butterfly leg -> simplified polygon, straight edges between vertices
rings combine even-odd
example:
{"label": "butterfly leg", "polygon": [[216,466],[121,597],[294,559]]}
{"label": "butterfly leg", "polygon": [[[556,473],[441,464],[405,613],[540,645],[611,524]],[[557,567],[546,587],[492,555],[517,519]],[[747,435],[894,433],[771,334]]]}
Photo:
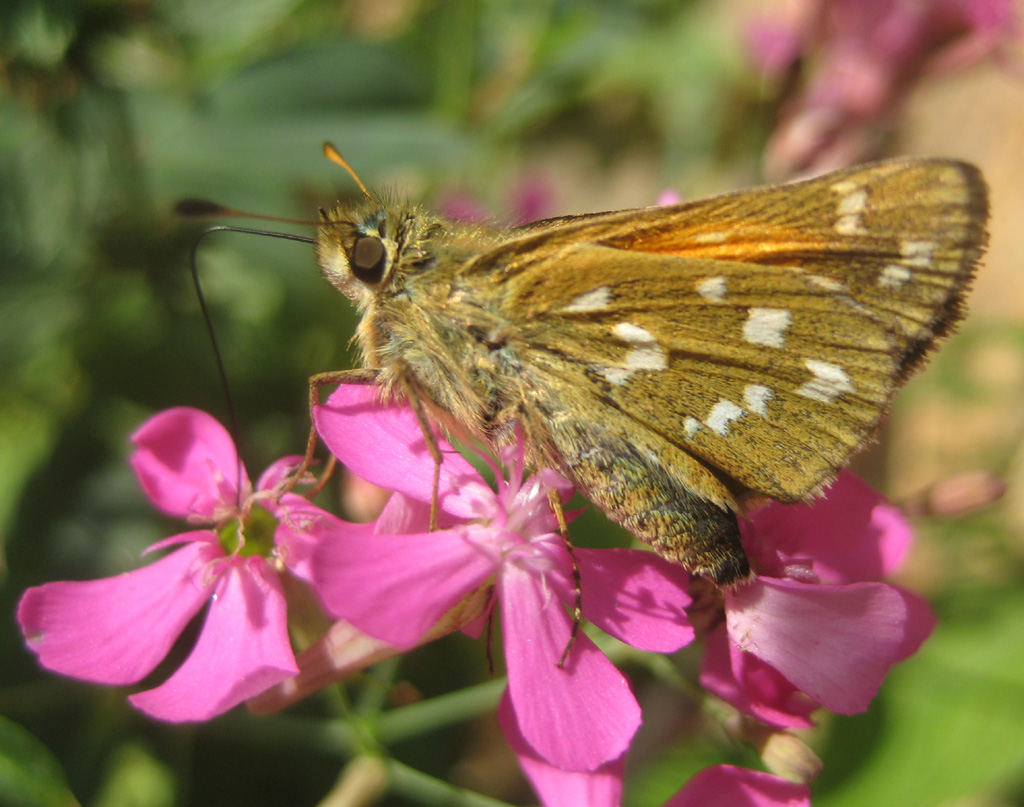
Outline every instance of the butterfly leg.
{"label": "butterfly leg", "polygon": [[[319,389],[324,386],[346,384],[376,384],[378,377],[378,371],[370,369],[354,369],[321,373],[310,377],[308,394],[309,408],[311,426],[306,448],[301,464],[292,477],[291,481],[284,492],[289,492],[312,465],[318,437],[313,416],[315,407],[320,404]],[[310,495],[314,495],[321,490],[328,480],[336,465],[336,459],[332,456],[328,462],[323,473],[314,486]]]}
{"label": "butterfly leg", "polygon": [[434,463],[429,529],[432,532],[437,530],[438,522],[438,509],[440,474],[442,455],[428,415],[423,403],[423,399],[418,395],[408,373],[403,371],[398,374],[403,391],[416,417],[425,441],[429,453]]}
{"label": "butterfly leg", "polygon": [[573,581],[575,594],[572,625],[570,637],[560,657],[557,666],[563,668],[569,653],[578,635],[582,619],[582,591],[580,571],[573,546],[570,538],[561,500],[556,490],[550,490],[548,494],[549,504],[556,518],[560,532],[571,560]]}

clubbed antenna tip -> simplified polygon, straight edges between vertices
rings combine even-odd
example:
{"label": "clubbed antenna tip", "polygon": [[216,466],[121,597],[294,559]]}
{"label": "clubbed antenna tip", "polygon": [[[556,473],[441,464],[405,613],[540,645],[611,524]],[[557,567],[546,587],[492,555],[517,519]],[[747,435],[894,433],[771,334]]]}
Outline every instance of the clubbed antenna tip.
{"label": "clubbed antenna tip", "polygon": [[335,147],[330,142],[325,142],[323,146],[324,153],[327,159],[343,168],[353,179],[363,193],[368,199],[372,197],[367,188],[357,175],[354,170]]}

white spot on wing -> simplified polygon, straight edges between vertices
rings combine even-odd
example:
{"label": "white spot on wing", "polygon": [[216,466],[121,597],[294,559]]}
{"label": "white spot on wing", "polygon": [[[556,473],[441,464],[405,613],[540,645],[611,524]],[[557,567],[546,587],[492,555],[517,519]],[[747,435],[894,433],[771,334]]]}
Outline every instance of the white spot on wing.
{"label": "white spot on wing", "polygon": [[692,242],[702,244],[723,243],[727,238],[727,233],[719,230],[713,230],[695,234],[692,238]]}
{"label": "white spot on wing", "polygon": [[836,292],[843,291],[847,288],[844,283],[829,277],[811,274],[813,275],[807,275],[808,282],[813,286],[828,292]]}
{"label": "white spot on wing", "polygon": [[768,402],[773,398],[773,392],[769,387],[762,385],[752,384],[745,387],[744,392],[744,399],[748,408],[755,413],[762,416],[766,415]]}
{"label": "white spot on wing", "polygon": [[614,328],[615,335],[636,347],[627,354],[625,364],[630,371],[645,370],[653,371],[666,369],[668,365],[667,355],[664,350],[654,337],[647,330],[629,323],[621,323]]}
{"label": "white spot on wing", "polygon": [[930,265],[933,259],[934,250],[938,246],[936,242],[927,240],[901,240],[900,245],[901,255],[905,264],[916,267],[926,267]]}
{"label": "white spot on wing", "polygon": [[715,276],[699,281],[696,285],[697,292],[705,299],[716,302],[720,301],[726,296],[726,278],[719,276]]}
{"label": "white spot on wing", "polygon": [[626,367],[632,371],[643,370],[654,371],[663,370],[668,367],[667,355],[660,346],[656,345],[650,348],[638,348],[631,351],[626,357]]}
{"label": "white spot on wing", "polygon": [[688,438],[693,438],[701,427],[701,423],[696,419],[692,417],[685,417],[684,424],[685,433]]}
{"label": "white spot on wing", "polygon": [[807,359],[804,364],[810,370],[814,377],[795,392],[802,396],[823,403],[830,403],[842,394],[854,391],[854,387],[845,371],[839,365],[821,360]]}
{"label": "white spot on wing", "polygon": [[588,292],[581,294],[576,297],[566,306],[560,310],[564,313],[571,312],[582,313],[604,310],[607,307],[611,299],[611,291],[609,287],[605,286],[601,286]]}
{"label": "white spot on wing", "polygon": [[867,194],[865,190],[861,189],[854,189],[842,196],[837,206],[837,214],[840,216],[847,216],[858,215],[866,209],[867,205]]}
{"label": "white spot on wing", "polygon": [[784,347],[784,335],[791,322],[791,313],[786,309],[764,308],[756,307],[749,310],[748,318],[743,328],[743,338],[749,343],[779,348]]}
{"label": "white spot on wing", "polygon": [[861,223],[861,214],[867,209],[868,201],[867,192],[850,179],[831,185],[832,190],[839,194],[836,210],[837,218],[834,227],[837,232],[842,235],[851,235],[868,233]]}
{"label": "white spot on wing", "polygon": [[846,236],[851,236],[861,234],[867,234],[867,230],[863,228],[860,222],[859,216],[850,216],[838,218],[835,224],[835,229],[838,234]]}
{"label": "white spot on wing", "polygon": [[883,288],[892,289],[898,289],[904,285],[911,277],[911,271],[906,266],[899,264],[888,264],[881,272],[878,279],[878,285]]}
{"label": "white spot on wing", "polygon": [[725,399],[720,399],[712,408],[705,422],[708,427],[722,436],[727,436],[730,423],[744,415],[745,411],[741,407],[734,403]]}
{"label": "white spot on wing", "polygon": [[650,332],[639,326],[627,322],[623,322],[616,325],[613,329],[613,333],[622,340],[628,343],[645,346],[658,344],[656,340]]}
{"label": "white spot on wing", "polygon": [[832,185],[831,189],[837,193],[842,195],[846,195],[853,191],[858,189],[858,183],[852,180],[844,180]]}
{"label": "white spot on wing", "polygon": [[631,370],[621,367],[606,367],[598,370],[599,374],[615,386],[621,386],[626,382],[632,373]]}
{"label": "white spot on wing", "polygon": [[612,329],[615,336],[634,347],[627,353],[622,366],[601,368],[598,372],[611,383],[618,386],[624,384],[632,374],[641,370],[652,371],[665,370],[668,366],[668,358],[666,352],[651,333],[642,327],[627,322],[618,324]]}

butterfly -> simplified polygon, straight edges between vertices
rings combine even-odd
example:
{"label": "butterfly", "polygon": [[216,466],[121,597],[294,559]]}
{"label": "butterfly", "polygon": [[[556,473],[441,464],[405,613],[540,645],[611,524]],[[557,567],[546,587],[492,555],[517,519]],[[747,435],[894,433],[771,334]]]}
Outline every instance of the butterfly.
{"label": "butterfly", "polygon": [[[684,568],[728,587],[750,576],[750,566],[741,543],[738,518],[756,501],[802,502],[816,495],[874,435],[902,385],[963,316],[963,302],[986,242],[987,188],[977,168],[946,159],[899,159],[857,166],[814,178],[668,206],[552,218],[515,228],[450,221],[390,195],[371,193],[360,183],[365,199],[321,212],[315,251],[325,277],[354,303],[361,317],[355,336],[363,369],[324,377],[331,382],[376,382],[385,398],[409,398],[425,420],[494,446],[523,437],[531,463],[557,469],[614,521]],[[329,146],[327,156],[349,167]]]}

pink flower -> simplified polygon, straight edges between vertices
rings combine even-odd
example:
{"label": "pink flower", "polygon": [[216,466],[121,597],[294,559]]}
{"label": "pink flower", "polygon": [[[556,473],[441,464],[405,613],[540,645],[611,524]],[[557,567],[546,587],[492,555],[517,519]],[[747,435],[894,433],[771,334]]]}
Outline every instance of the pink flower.
{"label": "pink flower", "polygon": [[282,567],[308,580],[310,550],[322,528],[344,524],[294,493],[280,495],[279,487],[298,458],[282,458],[263,474],[254,493],[228,432],[209,415],[191,408],[174,408],[153,416],[132,437],[137,449],[130,460],[143,487],[155,505],[164,512],[204,526],[160,541],[146,551],[178,547],[149,566],[110,578],[85,582],[54,582],[27,590],[19,604],[18,618],[27,642],[44,666],[56,672],[101,684],[126,685],[141,681],[164,658],[185,626],[208,603],[208,609],[199,638],[185,662],[162,685],[130,696],[133,705],[152,716],[169,721],[204,720],[219,714],[298,671],[286,627],[286,607],[278,571]]}
{"label": "pink flower", "polygon": [[820,173],[856,162],[868,156],[877,125],[898,108],[906,95],[924,73],[960,68],[998,52],[1005,41],[1019,33],[1012,0],[829,0],[803,0],[789,21],[770,20],[754,25],[749,38],[754,59],[769,74],[780,75],[798,62],[804,65],[805,75],[794,96],[783,105],[780,122],[765,154],[766,173],[773,178],[788,178],[801,173]]}
{"label": "pink flower", "polygon": [[667,206],[680,204],[683,200],[679,193],[671,189],[667,189],[660,192],[655,203],[657,206]]}
{"label": "pink flower", "polygon": [[744,544],[759,575],[754,581],[725,594],[725,623],[709,635],[701,673],[701,684],[737,708],[776,726],[811,726],[810,713],[819,705],[846,715],[865,710],[891,666],[913,654],[931,631],[935,621],[925,602],[914,595],[873,579],[892,572],[902,563],[913,536],[902,515],[849,472],[843,472],[826,497],[810,505],[787,506],[772,504],[756,512],[744,527]]}
{"label": "pink flower", "polygon": [[726,765],[716,765],[705,769],[693,777],[683,789],[665,803],[664,807],[810,807],[810,792],[807,785],[794,783],[768,773]]}
{"label": "pink flower", "polygon": [[543,804],[552,807],[620,807],[625,764],[623,755],[592,770],[576,771],[564,770],[551,764],[539,755],[526,740],[520,730],[507,691],[499,706],[498,713],[499,722],[523,770]]}
{"label": "pink flower", "polygon": [[[551,765],[537,756],[518,732],[507,698],[499,706],[499,720],[526,775],[543,804],[552,807],[620,807],[623,787],[624,760],[620,758],[591,771],[565,771]],[[698,773],[678,792],[665,803],[662,807],[810,807],[810,790],[806,784],[798,784],[768,773],[726,765],[714,765]]]}
{"label": "pink flower", "polygon": [[[538,177],[522,179],[512,187],[505,205],[507,212],[504,218],[513,225],[527,224],[543,217],[551,207],[553,192],[548,182]],[[467,222],[481,222],[494,220],[494,215],[472,195],[463,191],[450,191],[440,197],[436,206],[444,215],[453,220]]]}
{"label": "pink flower", "polygon": [[[640,721],[640,711],[627,681],[584,633],[576,637],[563,668],[557,664],[571,637],[573,592],[572,563],[549,507],[548,490],[565,497],[572,491],[566,481],[552,470],[542,471],[522,482],[522,451],[505,456],[508,471],[496,469],[496,491],[446,442],[438,440],[444,456],[439,489],[440,530],[427,532],[425,518],[432,492],[433,464],[412,411],[406,406],[381,406],[372,388],[343,384],[315,414],[316,427],[330,449],[352,471],[374,483],[398,491],[377,522],[376,534],[323,542],[314,556],[314,576],[328,609],[369,636],[399,646],[414,646],[451,609],[483,587],[493,586],[504,629],[509,701],[520,734],[539,757],[565,770],[592,770],[623,755]],[[694,633],[685,618],[687,574],[679,567],[639,550],[575,550],[582,583],[584,616],[611,635],[642,649],[670,652],[690,642]]]}

